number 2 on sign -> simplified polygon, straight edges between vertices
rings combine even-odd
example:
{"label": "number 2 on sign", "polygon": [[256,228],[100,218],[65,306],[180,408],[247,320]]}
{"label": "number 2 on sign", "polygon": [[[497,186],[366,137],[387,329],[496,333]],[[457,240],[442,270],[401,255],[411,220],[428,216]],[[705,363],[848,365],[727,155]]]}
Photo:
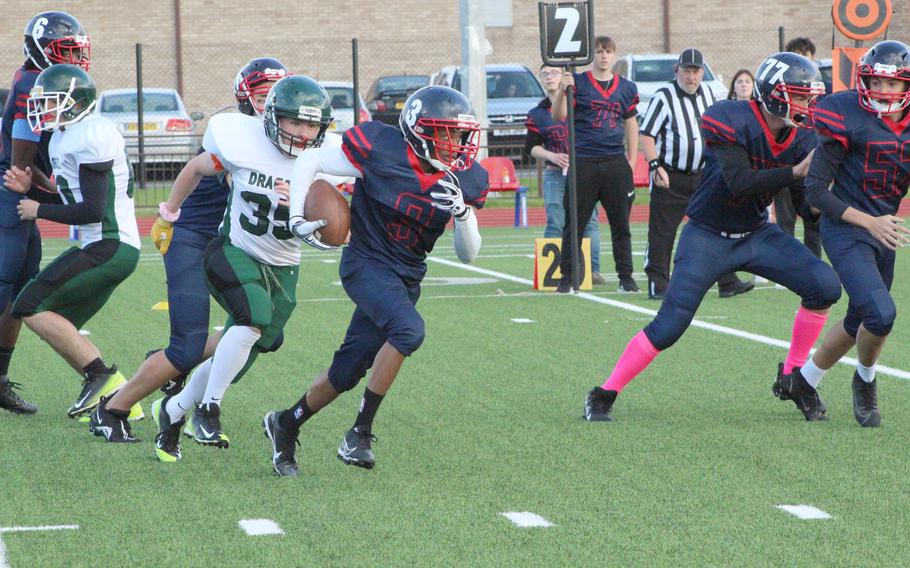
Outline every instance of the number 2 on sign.
{"label": "number 2 on sign", "polygon": [[[537,238],[535,242],[535,265],[534,288],[545,291],[553,290],[558,286],[561,275],[560,267],[561,253],[561,238]],[[581,268],[580,289],[585,290],[592,290],[590,255],[590,238],[584,238],[581,242],[581,255],[579,259]]]}

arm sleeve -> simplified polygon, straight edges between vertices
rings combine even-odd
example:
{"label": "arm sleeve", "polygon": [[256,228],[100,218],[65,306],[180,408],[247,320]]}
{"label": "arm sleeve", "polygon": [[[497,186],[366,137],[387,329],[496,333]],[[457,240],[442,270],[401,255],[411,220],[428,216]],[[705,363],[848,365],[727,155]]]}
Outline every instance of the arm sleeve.
{"label": "arm sleeve", "polygon": [[460,261],[465,264],[473,262],[476,258],[479,252],[481,245],[481,237],[479,232],[477,219],[472,207],[468,207],[466,215],[461,219],[455,218],[454,245],[454,249]]}
{"label": "arm sleeve", "polygon": [[309,189],[318,173],[359,178],[363,177],[360,169],[348,159],[346,150],[342,147],[329,147],[307,150],[301,153],[295,161],[291,178],[290,217],[303,216],[304,206]]}
{"label": "arm sleeve", "polygon": [[805,220],[812,222],[818,222],[820,215],[812,212],[811,206],[806,198],[804,182],[798,181],[789,187],[789,193],[793,207],[799,216]]}
{"label": "arm sleeve", "polygon": [[794,179],[792,167],[786,167],[758,170],[752,169],[747,152],[743,147],[732,144],[716,144],[711,146],[718,161],[723,177],[728,187],[735,196],[753,196],[768,193],[775,193],[792,184]]}
{"label": "arm sleeve", "polygon": [[806,190],[806,198],[810,204],[826,216],[836,220],[841,218],[848,205],[828,189],[846,155],[846,149],[842,140],[819,134],[819,141],[814,153],[805,182]]}
{"label": "arm sleeve", "polygon": [[113,161],[103,162],[104,163],[86,164],[81,164],[79,168],[79,180],[83,201],[79,203],[64,205],[42,204],[38,209],[38,217],[44,219],[70,225],[79,225],[102,222],[107,203],[108,174],[113,166]]}
{"label": "arm sleeve", "polygon": [[28,198],[43,204],[62,204],[63,202],[59,194],[50,192],[39,188],[34,183],[27,193]]}
{"label": "arm sleeve", "polygon": [[40,141],[40,136],[32,131],[26,119],[24,118],[16,118],[13,123],[11,133],[13,139],[24,140],[34,142],[36,143]]}
{"label": "arm sleeve", "polygon": [[527,126],[527,131],[525,143],[525,150],[529,155],[534,146],[544,146],[545,139],[531,118],[529,117],[526,124]]}

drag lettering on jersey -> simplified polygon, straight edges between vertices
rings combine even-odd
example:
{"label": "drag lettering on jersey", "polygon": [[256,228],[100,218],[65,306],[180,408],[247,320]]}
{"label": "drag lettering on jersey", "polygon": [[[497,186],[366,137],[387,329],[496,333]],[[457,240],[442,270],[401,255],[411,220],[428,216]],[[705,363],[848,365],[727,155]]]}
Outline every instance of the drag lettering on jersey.
{"label": "drag lettering on jersey", "polygon": [[279,177],[274,177],[259,172],[251,171],[249,176],[248,185],[256,186],[267,189],[274,189],[274,184],[280,181],[289,181]]}
{"label": "drag lettering on jersey", "polygon": [[591,107],[598,112],[592,124],[593,128],[600,128],[605,120],[608,121],[611,128],[615,128],[621,115],[621,103],[609,101],[591,100]]}
{"label": "drag lettering on jersey", "polygon": [[910,180],[910,175],[908,171],[910,160],[910,141],[904,141],[898,149],[897,140],[867,142],[865,172],[863,184],[863,191],[871,199],[881,199],[902,195]]}

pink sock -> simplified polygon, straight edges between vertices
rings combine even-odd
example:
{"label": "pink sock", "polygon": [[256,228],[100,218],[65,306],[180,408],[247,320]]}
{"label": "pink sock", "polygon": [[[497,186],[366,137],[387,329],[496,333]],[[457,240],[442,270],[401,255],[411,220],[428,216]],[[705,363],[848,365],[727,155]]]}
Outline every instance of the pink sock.
{"label": "pink sock", "polygon": [[639,331],[630,341],[609,377],[601,387],[605,390],[613,390],[619,392],[649,365],[660,351],[654,347],[643,331]]}
{"label": "pink sock", "polygon": [[796,315],[793,326],[791,342],[788,354],[785,360],[783,371],[786,375],[792,371],[794,367],[802,367],[805,363],[812,347],[817,340],[827,320],[827,313],[820,313],[809,310],[801,306]]}

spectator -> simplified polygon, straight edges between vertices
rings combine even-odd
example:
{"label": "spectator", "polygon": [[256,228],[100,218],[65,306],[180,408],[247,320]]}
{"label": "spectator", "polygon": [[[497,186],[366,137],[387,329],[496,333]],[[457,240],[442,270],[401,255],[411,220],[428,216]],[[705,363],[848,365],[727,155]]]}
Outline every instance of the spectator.
{"label": "spectator", "polygon": [[[790,189],[784,189],[774,196],[773,203],[776,223],[789,235],[794,235],[797,215],[790,194]],[[820,222],[812,222],[803,218],[804,235],[803,242],[817,257],[821,256]],[[796,53],[815,62],[816,45],[807,37],[798,37],[789,41],[786,45],[785,51]]]}
{"label": "spectator", "polygon": [[[643,153],[651,173],[651,193],[647,252],[644,266],[648,281],[648,294],[650,299],[662,300],[670,278],[670,261],[677,230],[684,216],[690,198],[699,185],[704,164],[704,144],[700,127],[701,117],[705,110],[716,101],[714,93],[701,85],[704,74],[703,55],[698,49],[689,48],[682,51],[675,69],[676,76],[668,85],[657,90],[651,100],[640,130]],[[730,297],[754,289],[754,283],[740,281],[733,272],[719,278],[720,297]]]}
{"label": "spectator", "polygon": [[[566,184],[566,174],[569,163],[567,151],[567,122],[554,120],[551,113],[552,103],[560,86],[561,71],[557,68],[541,65],[540,76],[548,96],[528,113],[527,124],[526,149],[533,158],[546,161],[543,176],[543,190],[547,219],[544,237],[553,238],[561,236],[565,223],[564,197]],[[590,238],[592,274],[593,283],[599,285],[607,283],[600,273],[600,237],[596,206],[584,230],[583,237]]]}
{"label": "spectator", "polygon": [[746,69],[740,69],[733,77],[729,89],[727,98],[730,100],[751,100],[755,98],[754,93],[754,78],[751,72]]}
{"label": "spectator", "polygon": [[[616,57],[616,43],[608,37],[600,36],[595,39],[595,54],[592,69],[584,73],[564,73],[563,80],[552,105],[553,119],[564,120],[567,114],[565,90],[568,86],[575,86],[575,138],[577,194],[578,237],[582,236],[584,229],[583,223],[593,212],[598,201],[605,207],[610,226],[613,254],[621,292],[640,292],[632,276],[633,269],[629,217],[635,194],[632,171],[638,155],[638,130],[636,107],[639,100],[636,84],[612,72]],[[567,293],[572,292],[571,233],[568,221],[563,232],[561,268],[562,277],[556,292]]]}

